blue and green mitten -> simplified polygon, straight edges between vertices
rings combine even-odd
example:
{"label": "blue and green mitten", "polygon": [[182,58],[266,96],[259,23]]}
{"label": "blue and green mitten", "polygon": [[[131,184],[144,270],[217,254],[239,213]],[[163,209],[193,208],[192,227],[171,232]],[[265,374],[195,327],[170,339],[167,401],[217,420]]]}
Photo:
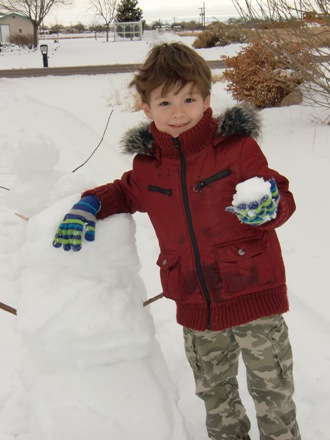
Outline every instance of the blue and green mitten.
{"label": "blue and green mitten", "polygon": [[85,196],[73,206],[71,210],[66,214],[55,235],[53,242],[54,247],[59,248],[62,246],[65,251],[73,250],[74,251],[78,251],[81,249],[82,235],[85,230],[85,239],[88,241],[94,241],[95,237],[95,228],[96,216],[100,208],[100,202],[95,196]]}
{"label": "blue and green mitten", "polygon": [[275,179],[273,178],[268,181],[270,185],[269,192],[262,197],[257,201],[257,200],[246,203],[241,203],[232,206],[226,207],[226,211],[236,214],[239,220],[243,223],[251,225],[256,226],[263,224],[276,218],[277,214],[278,205],[280,197]]}

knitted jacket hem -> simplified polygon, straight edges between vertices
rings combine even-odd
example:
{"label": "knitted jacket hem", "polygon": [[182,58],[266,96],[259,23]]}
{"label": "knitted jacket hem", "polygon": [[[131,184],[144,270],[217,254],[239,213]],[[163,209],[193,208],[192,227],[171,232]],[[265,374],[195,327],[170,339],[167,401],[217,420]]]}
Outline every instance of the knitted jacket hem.
{"label": "knitted jacket hem", "polygon": [[289,308],[286,285],[282,285],[274,289],[241,296],[232,300],[214,303],[211,304],[210,315],[207,303],[191,304],[177,302],[177,322],[183,326],[198,331],[204,331],[207,329],[214,331],[219,331],[255,320],[264,317],[287,312]]}

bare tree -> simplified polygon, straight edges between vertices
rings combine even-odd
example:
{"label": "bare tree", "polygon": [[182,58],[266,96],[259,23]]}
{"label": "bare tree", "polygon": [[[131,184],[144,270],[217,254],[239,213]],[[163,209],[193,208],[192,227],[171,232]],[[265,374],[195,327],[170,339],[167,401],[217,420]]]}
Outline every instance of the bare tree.
{"label": "bare tree", "polygon": [[48,14],[53,7],[56,6],[64,5],[68,6],[72,4],[72,0],[0,0],[0,7],[9,12],[14,12],[27,18],[29,18],[32,23],[33,27],[33,43],[34,47],[38,47],[38,30],[42,23],[44,19]]}
{"label": "bare tree", "polygon": [[90,5],[90,9],[94,10],[96,14],[97,15],[101,17],[104,21],[105,22],[106,34],[106,40],[108,43],[109,39],[109,35],[110,25],[114,20],[116,13],[117,1],[119,0],[89,0]]}
{"label": "bare tree", "polygon": [[[330,4],[330,0],[232,0],[243,21],[251,27],[259,41],[272,50],[276,55],[281,54],[286,56],[289,64],[294,71],[302,75],[304,79],[303,91],[308,102],[330,108]],[[295,45],[299,45],[309,51],[313,63],[303,64],[290,48]]]}

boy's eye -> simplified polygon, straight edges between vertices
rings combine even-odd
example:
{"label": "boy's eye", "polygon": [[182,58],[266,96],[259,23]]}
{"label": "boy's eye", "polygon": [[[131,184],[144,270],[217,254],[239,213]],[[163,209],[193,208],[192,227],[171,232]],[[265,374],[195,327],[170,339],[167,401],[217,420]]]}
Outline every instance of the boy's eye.
{"label": "boy's eye", "polygon": [[191,103],[196,101],[192,98],[188,98],[185,100],[187,103]]}
{"label": "boy's eye", "polygon": [[167,101],[162,101],[162,103],[161,101],[159,105],[162,106],[167,106],[171,104]]}

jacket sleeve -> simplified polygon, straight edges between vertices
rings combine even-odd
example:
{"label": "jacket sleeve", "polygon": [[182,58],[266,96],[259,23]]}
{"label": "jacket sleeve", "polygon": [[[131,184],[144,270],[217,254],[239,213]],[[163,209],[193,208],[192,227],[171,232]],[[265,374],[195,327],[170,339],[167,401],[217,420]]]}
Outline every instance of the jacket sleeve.
{"label": "jacket sleeve", "polygon": [[102,219],[117,213],[130,213],[132,214],[137,211],[144,212],[144,209],[141,202],[140,191],[140,187],[137,180],[136,175],[137,174],[134,170],[134,166],[135,158],[133,164],[133,169],[124,173],[122,177],[110,183],[83,192],[82,196],[91,195],[99,199],[101,203],[101,208],[97,215],[97,219]]}
{"label": "jacket sleeve", "polygon": [[248,137],[243,140],[241,151],[241,169],[242,181],[246,180],[255,176],[264,178],[264,180],[269,180],[270,178],[274,178],[278,187],[280,198],[277,215],[275,219],[260,226],[258,226],[258,229],[273,229],[282,225],[289,219],[296,209],[295,202],[292,194],[289,189],[289,183],[288,179],[273,169],[269,168],[267,160],[256,141],[253,139]]}

